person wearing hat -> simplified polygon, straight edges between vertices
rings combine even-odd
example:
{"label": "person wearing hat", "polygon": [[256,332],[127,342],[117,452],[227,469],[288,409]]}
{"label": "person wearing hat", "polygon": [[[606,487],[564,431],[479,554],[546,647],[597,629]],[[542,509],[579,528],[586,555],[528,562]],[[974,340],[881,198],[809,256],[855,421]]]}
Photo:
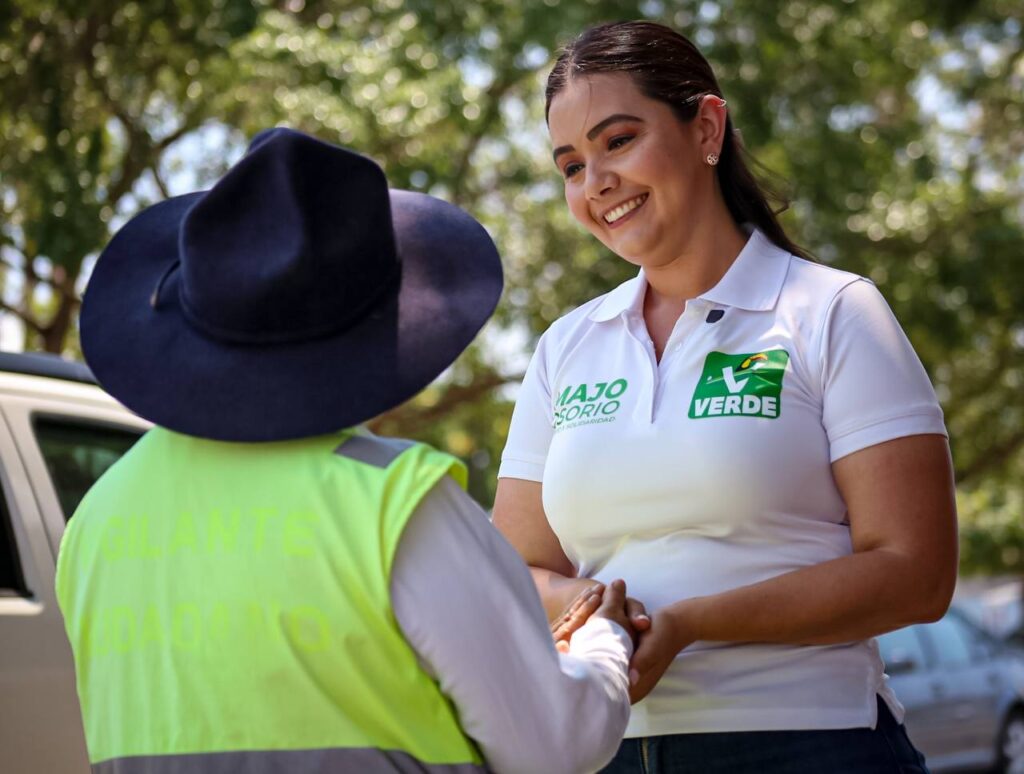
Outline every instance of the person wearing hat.
{"label": "person wearing hat", "polygon": [[374,437],[358,425],[416,394],[452,363],[490,317],[502,290],[501,266],[495,247],[482,227],[462,210],[426,195],[389,189],[379,166],[362,156],[287,129],[258,134],[245,156],[210,190],[171,198],[140,213],[119,232],[100,256],[82,305],[82,351],[103,388],[155,425],[87,494],[63,534],[56,589],[74,656],[90,761],[103,774],[236,772],[409,771],[578,771],[598,769],[612,757],[629,719],[627,668],[632,646],[621,581],[578,598],[565,614],[565,631],[576,630],[557,650],[527,569],[462,488],[466,472],[458,461],[423,444]]}

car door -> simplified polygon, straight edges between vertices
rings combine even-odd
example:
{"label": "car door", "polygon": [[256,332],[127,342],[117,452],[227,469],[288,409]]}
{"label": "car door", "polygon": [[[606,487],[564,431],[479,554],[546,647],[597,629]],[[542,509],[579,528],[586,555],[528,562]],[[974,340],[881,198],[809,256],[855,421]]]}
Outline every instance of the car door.
{"label": "car door", "polygon": [[1005,698],[1012,689],[998,657],[996,646],[985,634],[955,611],[951,611],[943,620],[950,628],[949,636],[955,636],[963,642],[971,656],[970,667],[963,672],[963,689],[965,700],[971,702],[972,712],[963,721],[965,725],[965,735],[969,735],[969,745],[980,751],[992,750],[1002,722],[1001,713]]}
{"label": "car door", "polygon": [[947,754],[949,750],[942,709],[936,706],[932,676],[919,626],[910,626],[883,635],[877,638],[879,648],[892,689],[905,709],[905,723],[908,734],[915,745],[930,760]]}
{"label": "car door", "polygon": [[70,650],[54,595],[55,560],[65,521],[86,489],[146,429],[146,424],[113,405],[72,405],[57,399],[4,396],[0,418],[0,483],[3,489],[7,558],[5,588],[0,591],[0,745],[4,758],[4,770],[34,772],[87,772],[88,764]]}
{"label": "car door", "polygon": [[3,490],[3,542],[0,551],[5,568],[0,598],[0,747],[3,751],[4,769],[14,772],[87,772],[88,765],[69,649],[53,590],[54,554],[30,481],[7,423],[0,416],[0,478]]}
{"label": "car door", "polygon": [[995,716],[995,707],[989,698],[992,688],[984,674],[987,666],[978,663],[969,641],[962,631],[963,624],[951,614],[935,622],[921,627],[930,649],[933,668],[931,675],[936,708],[941,714],[950,755],[964,762],[989,754],[992,736],[992,729],[998,722]]}

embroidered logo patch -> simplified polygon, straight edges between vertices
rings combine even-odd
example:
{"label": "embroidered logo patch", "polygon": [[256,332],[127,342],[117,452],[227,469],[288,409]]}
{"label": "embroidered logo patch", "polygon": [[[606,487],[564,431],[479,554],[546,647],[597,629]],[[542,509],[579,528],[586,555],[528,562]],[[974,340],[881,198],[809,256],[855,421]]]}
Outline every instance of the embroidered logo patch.
{"label": "embroidered logo patch", "polygon": [[789,358],[788,351],[777,349],[753,353],[732,355],[719,352],[712,352],[708,354],[691,402],[688,416],[692,419],[728,416],[737,416],[777,418],[781,412],[780,398],[784,376]]}

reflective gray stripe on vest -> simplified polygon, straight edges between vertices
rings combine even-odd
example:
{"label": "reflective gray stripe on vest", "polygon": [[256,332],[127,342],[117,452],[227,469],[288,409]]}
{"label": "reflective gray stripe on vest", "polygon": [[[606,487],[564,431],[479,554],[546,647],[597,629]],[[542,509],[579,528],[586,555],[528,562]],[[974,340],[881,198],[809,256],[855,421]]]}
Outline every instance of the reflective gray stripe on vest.
{"label": "reflective gray stripe on vest", "polygon": [[404,451],[416,443],[408,440],[373,436],[354,435],[338,446],[333,453],[381,468],[385,468]]}
{"label": "reflective gray stripe on vest", "polygon": [[155,756],[137,756],[111,759],[92,765],[93,774],[240,774],[334,774],[338,772],[381,772],[385,774],[480,774],[489,771],[484,767],[474,764],[428,764],[419,761],[407,753],[369,748],[247,751]]}

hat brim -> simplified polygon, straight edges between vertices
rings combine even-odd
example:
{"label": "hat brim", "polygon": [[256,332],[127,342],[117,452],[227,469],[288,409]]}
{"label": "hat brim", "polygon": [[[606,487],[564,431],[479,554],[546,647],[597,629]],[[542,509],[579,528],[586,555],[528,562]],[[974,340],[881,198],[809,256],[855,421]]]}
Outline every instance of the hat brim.
{"label": "hat brim", "polygon": [[154,309],[149,300],[158,283],[178,258],[180,221],[203,192],[171,198],[142,212],[121,229],[99,258],[85,294],[80,319],[83,354],[101,386],[131,410],[157,424],[185,434],[225,441],[277,441],[320,435],[358,424],[394,407],[418,393],[457,359],[493,313],[502,292],[502,277],[499,254],[483,227],[460,209],[426,194],[391,190],[391,207],[401,271],[400,280],[359,323],[338,333],[301,342],[255,345],[226,343],[200,332],[183,316],[178,294],[179,270],[170,273]]}

